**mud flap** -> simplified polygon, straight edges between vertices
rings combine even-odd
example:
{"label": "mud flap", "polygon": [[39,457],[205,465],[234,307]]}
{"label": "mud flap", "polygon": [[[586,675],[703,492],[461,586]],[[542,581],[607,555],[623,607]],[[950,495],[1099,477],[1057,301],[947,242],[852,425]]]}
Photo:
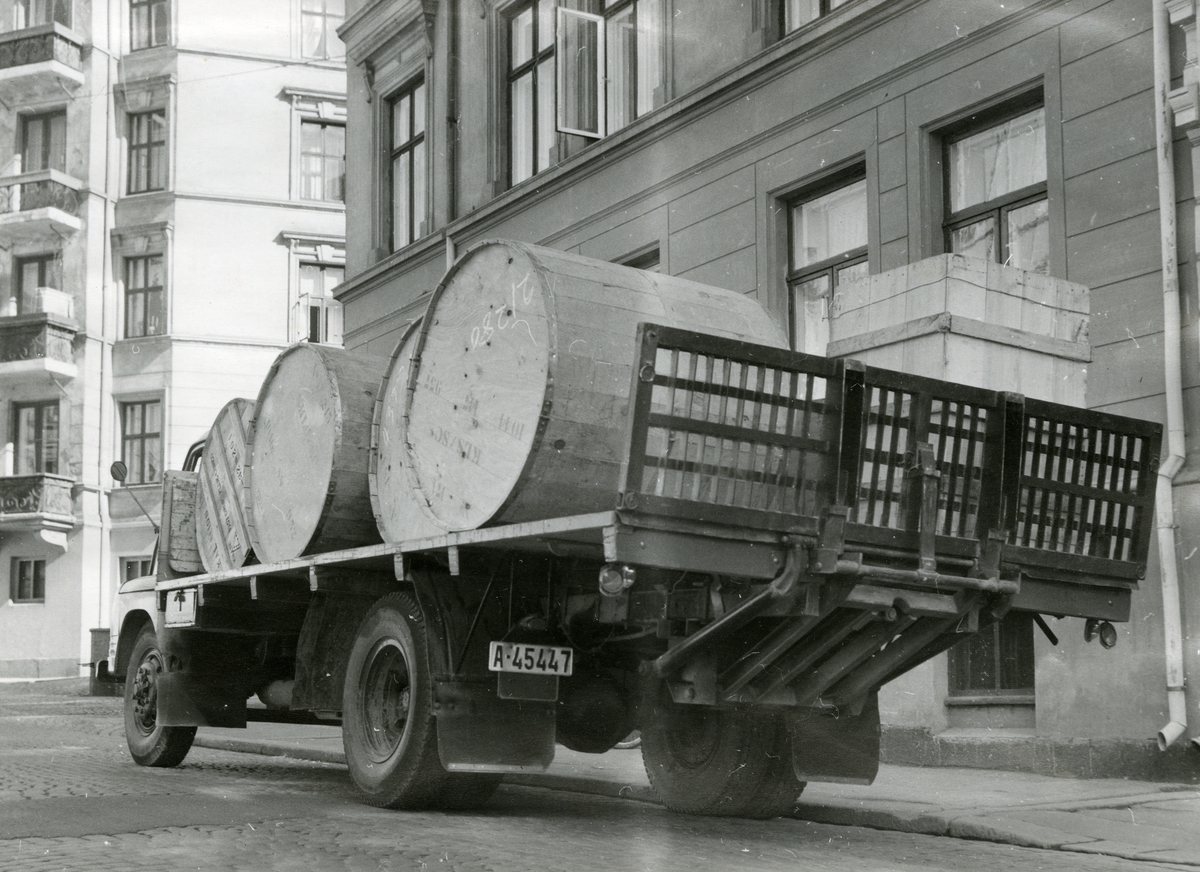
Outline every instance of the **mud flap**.
{"label": "mud flap", "polygon": [[495,773],[545,770],[553,760],[555,740],[555,707],[553,702],[500,699],[492,681],[438,681],[435,690],[439,758],[446,771]]}
{"label": "mud flap", "polygon": [[789,714],[788,723],[792,735],[794,773],[802,781],[862,784],[871,784],[878,773],[881,733],[877,693],[869,693],[859,715],[853,715],[845,710],[826,712],[809,709]]}
{"label": "mud flap", "polygon": [[201,726],[245,728],[247,723],[245,698],[236,688],[223,683],[215,676],[203,676],[176,671],[160,674],[157,684],[158,698],[157,718],[163,726]]}

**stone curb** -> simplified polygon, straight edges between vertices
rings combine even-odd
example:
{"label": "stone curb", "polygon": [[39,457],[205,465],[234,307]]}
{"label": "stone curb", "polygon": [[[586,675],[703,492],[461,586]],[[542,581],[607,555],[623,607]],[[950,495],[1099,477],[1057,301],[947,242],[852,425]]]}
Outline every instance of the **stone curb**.
{"label": "stone curb", "polygon": [[[1115,841],[1101,841],[1092,836],[1066,832],[1005,815],[1006,808],[973,809],[961,814],[888,810],[886,801],[874,806],[806,803],[802,801],[787,818],[840,826],[855,826],[895,832],[948,837],[1039,849],[1101,854],[1129,860],[1171,862],[1181,865],[1200,867],[1200,862],[1177,850],[1147,848]],[[662,804],[650,787],[600,779],[556,774],[516,773],[503,777],[506,784]],[[212,749],[345,765],[344,754],[339,750],[323,750],[277,742],[197,735],[195,746]],[[1062,806],[1054,805],[1058,809],[1110,806],[1120,802],[1163,798],[1163,794],[1076,801]],[[1052,803],[1038,804],[1049,809]]]}
{"label": "stone curb", "polygon": [[271,756],[345,765],[345,755],[339,750],[326,751],[301,747],[292,747],[285,744],[273,742],[197,735],[193,744],[198,747],[203,747],[211,749],[256,754],[262,756]]}

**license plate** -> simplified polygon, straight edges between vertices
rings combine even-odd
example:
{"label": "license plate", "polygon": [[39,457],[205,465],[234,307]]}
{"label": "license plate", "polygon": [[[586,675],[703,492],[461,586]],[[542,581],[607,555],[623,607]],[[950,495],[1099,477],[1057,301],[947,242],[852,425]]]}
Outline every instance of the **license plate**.
{"label": "license plate", "polygon": [[490,647],[488,667],[490,671],[564,676],[571,676],[573,668],[573,650],[568,647],[515,643],[492,641]]}
{"label": "license plate", "polygon": [[165,614],[165,626],[170,627],[179,627],[194,626],[196,617],[196,589],[182,589],[167,593],[167,598]]}

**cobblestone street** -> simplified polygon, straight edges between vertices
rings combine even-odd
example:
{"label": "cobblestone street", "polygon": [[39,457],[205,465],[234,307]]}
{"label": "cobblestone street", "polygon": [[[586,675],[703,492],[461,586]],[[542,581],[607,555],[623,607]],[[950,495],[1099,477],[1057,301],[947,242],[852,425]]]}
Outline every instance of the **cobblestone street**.
{"label": "cobblestone street", "polygon": [[357,800],[342,766],[195,748],[176,770],[143,769],[131,763],[124,745],[119,700],[83,697],[78,683],[0,687],[0,870],[315,870],[688,870],[939,870],[988,869],[1145,870],[1179,868],[1174,866],[783,819],[759,822],[676,816],[651,803],[505,785],[483,811],[466,814],[389,812],[370,808]]}

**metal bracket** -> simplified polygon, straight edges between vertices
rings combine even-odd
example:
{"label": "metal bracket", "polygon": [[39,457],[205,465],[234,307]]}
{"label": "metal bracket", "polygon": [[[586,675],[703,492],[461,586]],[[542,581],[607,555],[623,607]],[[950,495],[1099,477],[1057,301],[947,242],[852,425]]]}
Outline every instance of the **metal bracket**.
{"label": "metal bracket", "polygon": [[941,473],[937,466],[932,444],[922,442],[917,445],[908,469],[910,488],[920,487],[920,497],[918,523],[919,541],[919,556],[918,573],[932,578],[937,576],[936,534],[938,502]]}
{"label": "metal bracket", "polygon": [[990,529],[982,543],[982,553],[976,562],[975,573],[976,577],[998,580],[1000,576],[1000,565],[1008,535],[1006,531]]}
{"label": "metal bracket", "polygon": [[844,548],[845,530],[850,507],[842,505],[832,505],[825,509],[821,523],[821,530],[813,561],[809,568],[811,572],[818,574],[833,574],[837,571],[839,559]]}

